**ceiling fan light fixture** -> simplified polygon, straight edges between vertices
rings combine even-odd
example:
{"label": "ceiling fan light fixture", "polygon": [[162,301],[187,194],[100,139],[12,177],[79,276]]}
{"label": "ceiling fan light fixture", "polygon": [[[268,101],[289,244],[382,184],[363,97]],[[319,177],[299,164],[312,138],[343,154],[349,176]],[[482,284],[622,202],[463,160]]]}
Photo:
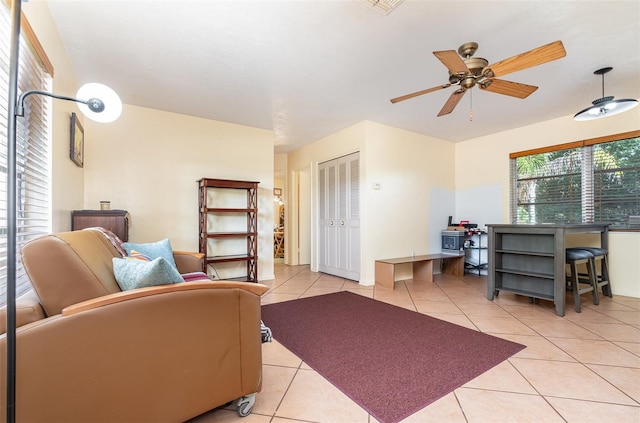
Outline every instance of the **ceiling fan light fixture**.
{"label": "ceiling fan light fixture", "polygon": [[602,76],[602,97],[591,102],[593,105],[577,113],[573,119],[576,121],[586,121],[598,119],[619,114],[638,106],[638,101],[634,99],[624,99],[614,100],[614,96],[604,96],[604,75],[613,69],[612,67],[607,67],[595,71],[594,74]]}

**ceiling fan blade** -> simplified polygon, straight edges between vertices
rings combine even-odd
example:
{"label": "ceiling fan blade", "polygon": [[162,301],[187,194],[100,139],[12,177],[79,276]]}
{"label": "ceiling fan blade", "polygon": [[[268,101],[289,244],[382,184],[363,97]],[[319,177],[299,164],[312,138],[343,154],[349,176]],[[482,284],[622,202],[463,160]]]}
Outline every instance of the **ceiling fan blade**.
{"label": "ceiling fan blade", "polygon": [[448,114],[452,112],[462,98],[466,92],[466,89],[460,88],[452,93],[448,100],[440,111],[437,116],[439,117]]}
{"label": "ceiling fan blade", "polygon": [[466,74],[470,73],[469,69],[457,52],[453,50],[447,50],[445,51],[436,51],[432,53],[449,69],[452,74]]}
{"label": "ceiling fan blade", "polygon": [[409,94],[399,97],[391,99],[391,103],[395,103],[416,97],[422,95],[439,90],[447,88],[451,86],[452,85],[448,83],[439,86],[427,89]]}
{"label": "ceiling fan blade", "polygon": [[566,56],[566,52],[561,41],[556,41],[529,51],[495,63],[486,67],[483,70],[483,75],[489,78],[503,76],[518,71],[543,64]]}
{"label": "ceiling fan blade", "polygon": [[497,79],[487,79],[478,84],[481,89],[496,93],[524,99],[538,89],[538,87],[520,83]]}

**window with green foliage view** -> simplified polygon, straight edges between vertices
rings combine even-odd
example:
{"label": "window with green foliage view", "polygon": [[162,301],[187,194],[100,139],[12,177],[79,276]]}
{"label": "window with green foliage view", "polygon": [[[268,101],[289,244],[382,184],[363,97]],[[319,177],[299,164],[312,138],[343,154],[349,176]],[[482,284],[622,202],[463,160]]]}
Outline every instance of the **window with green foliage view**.
{"label": "window with green foliage view", "polygon": [[630,138],[571,148],[521,156],[510,160],[514,183],[512,187],[512,222],[524,224],[545,223],[583,223],[600,222],[611,223],[613,227],[629,227],[635,216],[640,216],[640,137]]}

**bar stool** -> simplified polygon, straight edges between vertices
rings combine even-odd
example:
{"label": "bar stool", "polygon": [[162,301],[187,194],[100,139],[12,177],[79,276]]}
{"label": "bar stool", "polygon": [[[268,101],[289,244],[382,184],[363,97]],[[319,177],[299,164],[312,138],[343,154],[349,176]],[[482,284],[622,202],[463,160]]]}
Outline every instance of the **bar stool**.
{"label": "bar stool", "polygon": [[[608,270],[608,252],[606,249],[593,247],[577,247],[575,248],[590,252],[594,257],[592,262],[594,269],[597,286],[601,287],[603,295],[612,298],[612,293]],[[600,262],[600,273],[598,273],[598,267],[596,266],[597,262]]]}
{"label": "bar stool", "polygon": [[[566,248],[566,263],[570,265],[570,280],[574,298],[576,313],[581,313],[580,299],[580,295],[588,292],[592,292],[594,306],[599,304],[598,292],[595,275],[595,269],[593,263],[594,255],[588,251],[576,248]],[[581,279],[578,270],[578,265],[580,265],[585,264],[587,268],[587,273],[588,279]],[[589,285],[586,287],[580,288],[581,283]]]}

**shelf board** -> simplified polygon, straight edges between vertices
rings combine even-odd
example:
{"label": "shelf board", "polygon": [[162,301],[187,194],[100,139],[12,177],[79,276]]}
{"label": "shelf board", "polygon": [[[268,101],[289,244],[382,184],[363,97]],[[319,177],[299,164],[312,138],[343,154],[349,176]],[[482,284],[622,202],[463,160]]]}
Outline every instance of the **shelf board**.
{"label": "shelf board", "polygon": [[466,260],[465,265],[469,266],[478,267],[487,267],[488,265],[488,263],[486,262],[476,263],[467,261]]}
{"label": "shelf board", "polygon": [[495,252],[497,253],[508,254],[519,255],[534,256],[545,257],[549,257],[553,258],[555,253],[551,252],[548,253],[544,252],[538,252],[524,251],[510,250],[496,249]]}
{"label": "shelf board", "polygon": [[216,256],[211,256],[206,258],[206,263],[216,263],[231,262],[246,261],[257,260],[257,257],[244,254],[237,254],[239,255]]}
{"label": "shelf board", "polygon": [[257,212],[257,208],[206,208],[206,212],[209,213],[253,213]]}
{"label": "shelf board", "polygon": [[541,293],[524,290],[513,288],[496,287],[497,292],[498,291],[505,291],[515,293],[524,296],[549,300],[553,300],[555,296]]}
{"label": "shelf board", "polygon": [[500,273],[511,274],[526,276],[544,279],[554,280],[554,276],[553,274],[534,272],[529,272],[520,270],[506,269],[497,268],[495,271]]}
{"label": "shelf board", "polygon": [[257,236],[257,232],[211,232],[206,234],[207,239],[208,238],[222,238],[243,237],[253,237]]}

